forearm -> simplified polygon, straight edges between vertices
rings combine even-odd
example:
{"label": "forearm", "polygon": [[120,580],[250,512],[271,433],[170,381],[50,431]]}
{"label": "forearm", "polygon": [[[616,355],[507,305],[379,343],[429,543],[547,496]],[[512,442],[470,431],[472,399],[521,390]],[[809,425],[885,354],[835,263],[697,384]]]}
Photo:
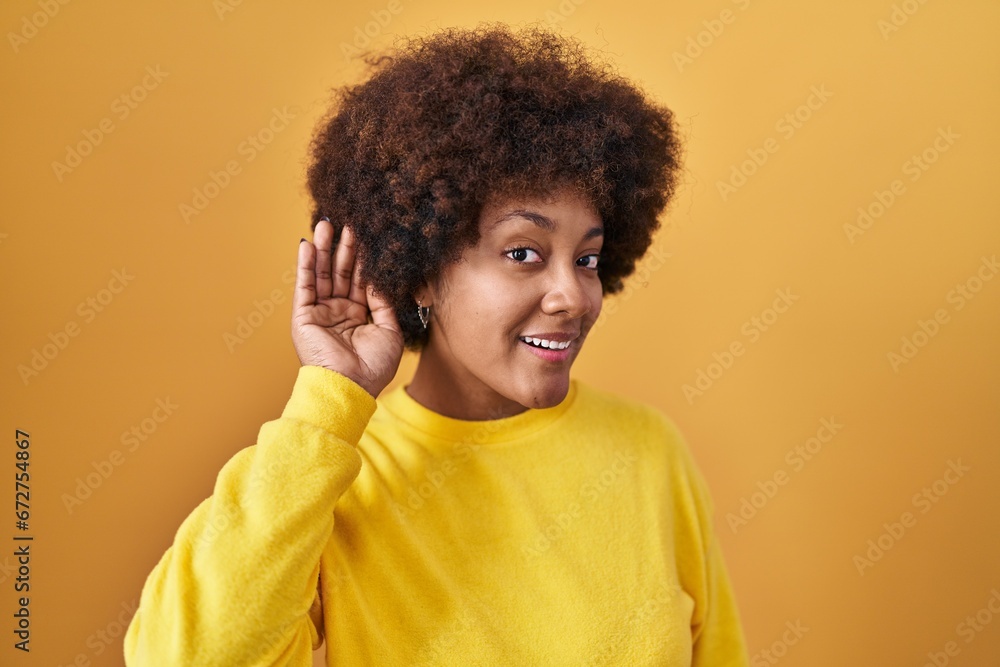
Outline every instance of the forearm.
{"label": "forearm", "polygon": [[374,399],[357,385],[325,369],[303,367],[282,417],[261,426],[257,444],[240,451],[220,470],[212,496],[201,503],[182,524],[173,543],[147,578],[137,611],[124,641],[128,665],[309,665],[316,631],[307,614],[316,592],[320,556],[332,532],[334,505],[360,471],[361,460],[355,446],[374,409]]}

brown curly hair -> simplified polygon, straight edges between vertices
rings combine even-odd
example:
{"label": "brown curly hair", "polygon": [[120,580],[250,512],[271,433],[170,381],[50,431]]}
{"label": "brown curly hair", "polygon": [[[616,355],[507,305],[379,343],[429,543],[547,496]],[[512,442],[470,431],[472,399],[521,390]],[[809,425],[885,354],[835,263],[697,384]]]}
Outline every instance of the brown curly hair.
{"label": "brown curly hair", "polygon": [[543,196],[566,184],[589,196],[604,223],[605,236],[598,269],[604,295],[617,293],[651,244],[660,214],[674,194],[682,151],[671,110],[648,99],[638,87],[616,74],[610,65],[591,61],[580,43],[532,24],[515,32],[502,23],[481,23],[474,29],[446,28],[427,37],[412,37],[393,53],[363,57],[372,72],[366,82],[334,90],[334,102],[312,137],[307,184],[314,202],[311,229],[325,215],[332,221],[336,242],[345,223],[355,231],[362,279],[394,307],[407,350],[418,351],[427,343],[427,332],[418,319],[414,292],[479,240],[478,218],[485,203],[513,196]]}

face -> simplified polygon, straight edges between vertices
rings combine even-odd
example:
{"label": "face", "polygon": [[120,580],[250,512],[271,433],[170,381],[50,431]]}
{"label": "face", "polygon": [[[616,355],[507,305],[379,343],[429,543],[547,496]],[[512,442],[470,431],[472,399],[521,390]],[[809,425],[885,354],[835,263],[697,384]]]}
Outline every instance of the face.
{"label": "face", "polygon": [[[598,261],[603,242],[603,223],[592,203],[572,189],[560,189],[547,198],[510,200],[485,206],[479,218],[481,237],[477,246],[465,249],[460,262],[447,266],[438,282],[417,293],[425,306],[430,305],[429,343],[421,353],[419,367],[407,391],[421,403],[444,415],[462,419],[490,419],[516,414],[528,408],[544,408],[558,405],[568,393],[570,369],[602,307],[602,288],[598,273]],[[547,350],[524,341],[525,336],[543,339]]]}

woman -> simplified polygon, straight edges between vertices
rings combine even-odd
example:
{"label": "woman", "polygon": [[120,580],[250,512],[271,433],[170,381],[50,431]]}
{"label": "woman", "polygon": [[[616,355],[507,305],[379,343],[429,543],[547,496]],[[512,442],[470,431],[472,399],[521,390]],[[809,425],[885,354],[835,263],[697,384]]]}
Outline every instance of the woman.
{"label": "woman", "polygon": [[[737,607],[713,530],[711,497],[678,430],[662,412],[570,378],[570,369],[608,294],[617,293],[648,246],[675,185],[681,151],[670,110],[650,103],[634,86],[586,58],[581,46],[534,27],[515,33],[499,24],[449,30],[410,42],[392,57],[369,61],[376,71],[365,83],[344,90],[314,137],[308,183],[315,203],[312,242],[300,242],[292,318],[292,341],[302,365],[282,416],[261,426],[257,443],[240,451],[220,471],[213,494],[192,512],[148,578],[124,643],[128,665],[311,665],[312,652],[325,641],[327,665],[747,665]],[[406,348],[421,354],[411,382],[385,393]]]}

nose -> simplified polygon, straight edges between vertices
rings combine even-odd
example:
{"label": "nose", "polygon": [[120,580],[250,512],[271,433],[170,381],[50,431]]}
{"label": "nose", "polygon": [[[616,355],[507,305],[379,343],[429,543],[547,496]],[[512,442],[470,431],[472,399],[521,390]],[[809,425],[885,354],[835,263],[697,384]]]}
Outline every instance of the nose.
{"label": "nose", "polygon": [[542,301],[542,308],[545,312],[555,314],[563,311],[573,318],[581,318],[591,310],[592,306],[587,287],[587,281],[591,279],[582,273],[591,270],[573,266],[553,269],[549,284]]}

